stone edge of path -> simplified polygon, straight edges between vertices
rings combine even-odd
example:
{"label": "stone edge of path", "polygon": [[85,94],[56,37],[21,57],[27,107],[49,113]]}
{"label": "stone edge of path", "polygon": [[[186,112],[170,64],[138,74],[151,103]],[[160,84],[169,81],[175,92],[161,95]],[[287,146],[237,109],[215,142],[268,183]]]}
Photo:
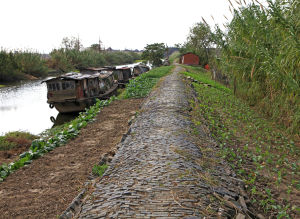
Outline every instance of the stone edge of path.
{"label": "stone edge of path", "polygon": [[[99,181],[105,176],[105,172],[101,177],[96,176],[91,172],[88,178],[88,179],[84,184],[84,186],[62,214],[57,218],[62,219],[69,219],[73,218],[80,212],[81,208],[82,205],[86,197],[87,192],[89,191],[89,187],[93,187],[97,181],[98,179]],[[127,132],[123,134],[121,140],[116,146],[113,150],[115,150],[113,154],[110,154],[110,152],[107,153],[102,156],[99,161],[99,164],[108,164],[111,162],[112,158],[115,155],[116,149],[117,151],[130,133],[131,131],[131,126],[136,118],[137,116],[138,115],[134,115],[128,120],[128,124],[129,126]],[[144,104],[147,99],[147,96],[144,101],[140,104],[139,110]],[[105,171],[106,172],[109,168]]]}

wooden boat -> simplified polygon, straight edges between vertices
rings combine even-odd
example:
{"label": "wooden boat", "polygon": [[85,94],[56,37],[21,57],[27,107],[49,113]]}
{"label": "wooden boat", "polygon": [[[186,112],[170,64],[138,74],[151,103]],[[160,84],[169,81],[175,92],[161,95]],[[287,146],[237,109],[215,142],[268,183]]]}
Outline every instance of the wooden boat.
{"label": "wooden boat", "polygon": [[148,66],[141,64],[134,66],[133,71],[133,76],[136,77],[143,73],[144,73],[150,70],[150,68]]}
{"label": "wooden boat", "polygon": [[47,97],[50,108],[55,107],[58,111],[62,113],[77,112],[82,111],[86,108],[94,104],[96,100],[96,98],[101,99],[107,99],[114,94],[117,89],[118,85],[117,81],[113,78],[113,72],[109,71],[104,72],[98,71],[94,71],[91,73],[86,72],[84,73],[80,73],[72,72],[53,78],[44,81],[47,85],[48,92]]}
{"label": "wooden boat", "polygon": [[96,68],[92,67],[81,69],[82,74],[83,73],[92,74],[98,73],[107,74],[113,74],[114,80],[117,80],[119,85],[124,85],[129,82],[129,79],[132,78],[132,72],[131,68],[127,67],[123,67],[119,68],[112,66],[105,66],[103,67]]}
{"label": "wooden boat", "polygon": [[133,77],[131,68],[127,67],[122,67],[120,68],[116,68],[116,72],[117,71],[119,76],[120,76],[118,80],[118,81],[121,86],[125,86],[125,84],[129,82],[130,78],[132,78]]}

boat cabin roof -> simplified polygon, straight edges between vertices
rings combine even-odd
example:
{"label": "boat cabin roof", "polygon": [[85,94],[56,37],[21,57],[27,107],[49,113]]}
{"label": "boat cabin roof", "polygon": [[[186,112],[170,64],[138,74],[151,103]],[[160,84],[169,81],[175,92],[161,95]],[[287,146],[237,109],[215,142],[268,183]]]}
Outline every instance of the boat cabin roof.
{"label": "boat cabin roof", "polygon": [[82,71],[87,71],[85,70],[92,71],[98,71],[107,70],[107,68],[105,67],[89,67],[82,69]]}
{"label": "boat cabin roof", "polygon": [[48,79],[43,81],[44,82],[48,82],[59,79],[62,80],[81,80],[85,79],[102,78],[106,78],[112,73],[107,71],[106,71],[104,72],[90,73],[86,73],[70,72],[57,77]]}
{"label": "boat cabin roof", "polygon": [[130,70],[132,68],[128,67],[123,67],[119,68],[116,69],[120,70],[128,70],[129,69]]}

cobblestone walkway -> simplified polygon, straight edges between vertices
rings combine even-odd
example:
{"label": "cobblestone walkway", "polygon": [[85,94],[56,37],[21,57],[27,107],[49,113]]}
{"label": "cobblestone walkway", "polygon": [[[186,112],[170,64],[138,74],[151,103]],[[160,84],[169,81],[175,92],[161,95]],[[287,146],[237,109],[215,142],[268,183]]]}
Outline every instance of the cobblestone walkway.
{"label": "cobblestone walkway", "polygon": [[202,155],[199,149],[189,138],[188,131],[191,124],[188,118],[188,112],[189,106],[184,84],[179,74],[181,67],[177,66],[173,73],[165,78],[151,95],[142,107],[141,112],[131,126],[130,133],[120,147],[101,181],[95,184],[93,193],[83,204],[79,217],[84,218],[156,218],[164,219],[179,218],[202,218],[208,213],[202,209],[218,209],[211,200],[211,187],[199,175],[203,169],[197,161]]}

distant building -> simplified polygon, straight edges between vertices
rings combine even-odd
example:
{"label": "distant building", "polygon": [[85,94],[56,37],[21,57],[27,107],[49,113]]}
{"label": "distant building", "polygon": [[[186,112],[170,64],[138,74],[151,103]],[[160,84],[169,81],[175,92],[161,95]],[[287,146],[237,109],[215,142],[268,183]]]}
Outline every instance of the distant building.
{"label": "distant building", "polygon": [[193,65],[199,65],[199,61],[200,61],[198,56],[196,54],[189,52],[191,53],[188,53],[181,55],[179,62],[180,64]]}

